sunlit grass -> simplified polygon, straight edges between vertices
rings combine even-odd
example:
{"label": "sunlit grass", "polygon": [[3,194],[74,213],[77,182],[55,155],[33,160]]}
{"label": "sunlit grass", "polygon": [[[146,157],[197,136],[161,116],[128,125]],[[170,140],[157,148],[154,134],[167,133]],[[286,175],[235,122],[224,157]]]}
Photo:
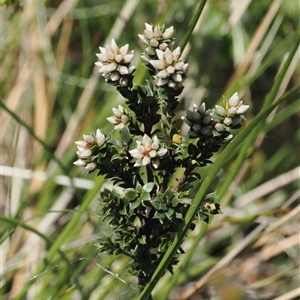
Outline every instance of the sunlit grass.
{"label": "sunlit grass", "polygon": [[[105,120],[111,113],[111,108],[124,100],[111,88],[106,86],[94,65],[99,46],[114,38],[121,43],[127,43],[136,50],[137,81],[143,82],[145,73],[137,57],[141,50],[136,37],[144,29],[144,22],[155,23],[159,20],[175,27],[177,37],[185,45],[185,37],[199,1],[100,1],[27,1],[19,5],[1,7],[1,164],[1,291],[5,299],[132,299],[139,296],[136,280],[127,274],[127,259],[97,253],[96,240],[110,229],[97,217],[97,198],[102,185],[110,185],[101,178],[86,174],[73,165],[76,148],[73,141],[80,139],[82,134],[99,128],[108,129]],[[238,143],[216,157],[216,164],[205,168],[202,173],[203,185],[217,191],[223,214],[215,217],[209,226],[200,224],[183,245],[185,252],[173,276],[167,273],[159,280],[152,293],[155,299],[205,299],[299,299],[299,234],[297,225],[299,221],[299,58],[295,52],[299,43],[298,14],[299,6],[296,0],[286,1],[270,0],[263,3],[255,1],[208,1],[186,45],[184,55],[190,66],[180,107],[179,115],[194,103],[204,101],[211,107],[225,95],[229,96],[236,90],[243,96],[243,101],[251,106],[245,127],[241,132]],[[278,99],[283,99],[279,106],[269,109]],[[182,134],[188,130],[183,125]],[[201,198],[198,193],[195,202]]]}

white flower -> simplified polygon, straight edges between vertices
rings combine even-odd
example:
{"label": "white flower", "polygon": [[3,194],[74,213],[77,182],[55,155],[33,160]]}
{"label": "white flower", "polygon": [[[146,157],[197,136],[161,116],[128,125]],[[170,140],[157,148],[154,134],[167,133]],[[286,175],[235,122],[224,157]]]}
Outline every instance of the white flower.
{"label": "white flower", "polygon": [[229,106],[232,107],[236,107],[238,105],[239,101],[239,97],[237,92],[235,92],[230,98],[228,101]]}
{"label": "white flower", "polygon": [[88,163],[85,167],[88,171],[92,171],[96,169],[96,164],[94,163]]}
{"label": "white flower", "polygon": [[122,76],[130,74],[134,71],[135,67],[129,67],[134,55],[134,50],[128,52],[129,46],[128,44],[120,48],[119,48],[114,39],[112,39],[111,44],[104,47],[99,47],[101,53],[96,54],[99,60],[95,65],[99,66],[99,72],[106,78],[108,82],[114,85],[119,85],[118,80],[122,80]]}
{"label": "white flower", "polygon": [[77,146],[78,150],[76,153],[78,157],[78,158],[83,159],[90,158],[92,154],[92,151],[89,149],[82,148]]}
{"label": "white flower", "polygon": [[[146,134],[145,133],[141,141],[137,141],[137,147],[134,149],[129,151],[129,152],[132,157],[137,159],[136,163],[134,165],[135,167],[144,166],[149,164],[153,158],[157,157],[161,157],[165,155],[166,154],[168,150],[164,148],[160,148],[160,145],[159,140],[156,135],[152,139]],[[156,169],[159,165],[159,161],[158,161],[151,162]]]}
{"label": "white flower", "polygon": [[104,144],[105,140],[105,135],[100,131],[102,130],[98,129],[96,131],[96,137],[95,135],[97,145],[99,146],[97,147],[101,147]]}
{"label": "white flower", "polygon": [[240,99],[237,92],[233,94],[227,102],[228,104],[227,114],[230,116],[241,115],[245,113],[249,107],[249,105],[243,105],[243,103]]}
{"label": "white flower", "polygon": [[120,130],[124,128],[127,123],[129,122],[129,118],[127,114],[127,111],[120,105],[119,104],[118,108],[112,108],[112,110],[114,114],[114,116],[108,117],[107,120],[111,123],[115,125],[114,129],[116,130]]}
{"label": "white flower", "polygon": [[105,142],[105,136],[101,131],[100,129],[96,129],[96,134],[83,135],[83,140],[81,141],[75,141],[76,147],[77,145],[77,149],[76,153],[79,159],[72,164],[82,167],[85,167],[88,171],[92,171],[96,168],[96,164],[92,162],[92,156],[96,152],[98,147],[99,149]]}
{"label": "white flower", "polygon": [[232,124],[232,118],[228,117],[226,117],[223,121],[224,124],[228,126]]}
{"label": "white flower", "polygon": [[[174,31],[173,26],[170,27],[166,29],[164,25],[160,26],[159,24],[154,26],[150,24],[146,23],[145,22],[145,26],[144,35],[140,34],[138,34],[139,37],[145,46],[149,46],[153,48],[158,48],[160,44],[165,44],[171,40]],[[155,55],[155,51],[151,52],[154,54],[151,54],[146,51],[148,55],[154,56]]]}
{"label": "white flower", "polygon": [[240,105],[237,109],[236,114],[241,115],[239,114],[243,114],[248,110],[249,106],[250,105]]}
{"label": "white flower", "polygon": [[221,106],[217,105],[215,105],[215,109],[216,113],[220,115],[221,116],[226,117],[227,113],[225,109]]}
{"label": "white flower", "polygon": [[156,52],[158,59],[156,60],[149,60],[150,64],[157,70],[156,76],[157,80],[157,85],[162,86],[167,84],[171,88],[177,88],[182,86],[182,82],[184,78],[188,65],[184,61],[180,61],[179,58],[181,53],[180,51],[180,47],[178,47],[172,52],[168,47],[164,51],[156,48]]}
{"label": "white flower", "polygon": [[78,159],[78,160],[73,163],[73,164],[77,166],[84,167],[86,166],[86,162],[81,159]]}
{"label": "white flower", "polygon": [[219,132],[223,132],[225,129],[224,125],[221,123],[216,123],[215,125],[215,129]]}
{"label": "white flower", "polygon": [[100,129],[97,129],[95,135],[83,135],[83,141],[75,141],[76,146],[77,144],[78,152],[83,152],[83,150],[90,149],[96,144],[100,147],[104,144],[105,140],[105,136],[101,131]]}

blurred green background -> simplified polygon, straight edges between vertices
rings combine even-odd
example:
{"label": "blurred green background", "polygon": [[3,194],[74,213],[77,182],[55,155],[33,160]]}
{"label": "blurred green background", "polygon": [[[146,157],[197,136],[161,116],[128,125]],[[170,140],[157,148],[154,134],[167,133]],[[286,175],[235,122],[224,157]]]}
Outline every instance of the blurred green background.
{"label": "blurred green background", "polygon": [[[89,175],[72,164],[76,158],[74,140],[80,140],[83,134],[100,128],[107,133],[113,128],[105,119],[112,114],[111,108],[124,101],[113,88],[105,84],[94,65],[99,46],[105,46],[113,37],[120,46],[128,43],[135,52],[134,64],[137,68],[134,83],[145,83],[147,75],[140,59],[142,45],[137,35],[143,32],[145,22],[155,24],[159,22],[175,28],[176,47],[185,35],[198,4],[196,0],[177,1],[121,0],[75,0],[53,1],[24,0],[20,1],[1,1],[1,133],[1,291],[4,299],[133,299],[138,293],[136,281],[126,271],[127,260],[122,257],[111,257],[97,252],[97,238],[110,229],[97,217],[97,196],[102,185],[111,185],[95,175]],[[211,189],[222,193],[221,203],[224,214],[216,217],[208,228],[201,223],[182,246],[186,252],[173,277],[166,273],[153,292],[154,299],[299,299],[299,214],[299,90],[273,111],[259,128],[260,132],[245,152],[236,170],[235,158],[229,160],[215,179]],[[212,0],[207,2],[183,54],[189,65],[188,75],[178,111],[178,118],[195,103],[206,102],[207,107],[212,107],[225,96],[229,97],[233,92],[238,91],[246,104],[252,105],[245,126],[258,114],[290,50],[299,37],[299,0],[236,1]],[[278,90],[277,98],[299,85],[299,50],[292,60]],[[209,169],[209,165],[201,174],[205,177]],[[188,130],[183,126],[181,131],[184,136]]]}

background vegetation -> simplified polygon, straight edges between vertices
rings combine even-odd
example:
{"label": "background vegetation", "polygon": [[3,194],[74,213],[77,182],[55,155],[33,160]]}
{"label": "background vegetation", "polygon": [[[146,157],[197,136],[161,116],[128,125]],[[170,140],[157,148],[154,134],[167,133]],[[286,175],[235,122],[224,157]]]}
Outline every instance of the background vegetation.
{"label": "background vegetation", "polygon": [[[177,1],[121,0],[81,0],[47,1],[25,0],[15,1],[1,7],[1,184],[1,292],[4,299],[131,299],[138,296],[137,283],[127,272],[127,259],[99,254],[96,247],[97,239],[110,229],[97,217],[97,198],[101,187],[111,185],[102,179],[86,174],[72,164],[76,157],[74,141],[81,139],[82,134],[100,128],[107,132],[113,127],[105,119],[111,115],[111,108],[124,101],[99,75],[94,65],[97,49],[115,38],[120,46],[129,42],[131,49],[135,48],[136,83],[144,82],[145,73],[139,57],[142,48],[136,35],[143,32],[145,22],[156,24],[160,21],[174,27],[178,44],[185,35],[198,4],[196,0]],[[223,99],[222,95],[230,96],[235,91],[239,92],[245,104],[250,104],[245,130],[262,109],[268,109],[273,101],[288,93],[288,97],[248,133],[237,152],[221,165],[209,189],[218,192],[223,214],[215,217],[208,227],[201,223],[183,245],[185,252],[173,276],[166,273],[153,290],[154,299],[278,299],[299,299],[299,213],[299,47],[299,2],[295,0],[238,1],[212,0],[207,2],[184,52],[189,68],[178,116],[183,115],[185,109],[204,100],[210,108]],[[204,181],[211,167],[207,166],[201,173]],[[187,128],[183,125],[181,133],[185,136]]]}

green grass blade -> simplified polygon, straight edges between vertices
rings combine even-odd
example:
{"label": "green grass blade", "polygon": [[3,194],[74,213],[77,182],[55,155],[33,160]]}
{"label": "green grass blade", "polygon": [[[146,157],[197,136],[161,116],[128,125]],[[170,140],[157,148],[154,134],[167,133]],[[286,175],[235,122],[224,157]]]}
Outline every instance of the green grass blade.
{"label": "green grass blade", "polygon": [[194,29],[202,13],[207,0],[201,0],[197,9],[188,27],[187,33],[185,35],[182,40],[180,44],[181,52],[183,52],[184,48],[185,48]]}
{"label": "green grass blade", "polygon": [[[68,237],[71,233],[78,222],[82,214],[86,213],[87,209],[91,202],[94,198],[94,191],[98,191],[104,180],[105,179],[101,177],[97,184],[95,188],[88,193],[86,197],[79,210],[75,213],[73,217],[61,233],[57,238],[50,249],[48,250],[47,255],[45,260],[41,262],[37,269],[35,273],[37,275],[41,273],[45,269],[46,265],[45,261],[47,260],[50,261],[55,255]],[[26,283],[21,291],[14,300],[20,300],[24,298],[28,289],[34,282],[37,277],[33,276],[31,281]]]}

